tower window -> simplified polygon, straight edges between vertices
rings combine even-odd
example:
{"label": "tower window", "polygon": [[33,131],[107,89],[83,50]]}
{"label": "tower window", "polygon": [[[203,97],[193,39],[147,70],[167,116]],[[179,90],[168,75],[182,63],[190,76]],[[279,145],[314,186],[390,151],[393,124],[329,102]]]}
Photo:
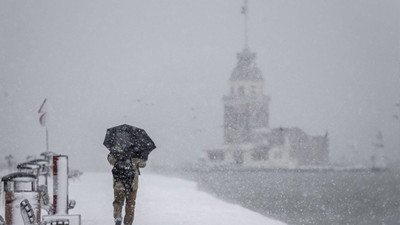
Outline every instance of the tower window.
{"label": "tower window", "polygon": [[225,159],[225,155],[224,152],[220,151],[211,151],[209,152],[208,153],[209,159],[212,161],[222,161]]}
{"label": "tower window", "polygon": [[243,152],[239,151],[235,151],[237,152],[234,152],[233,156],[234,158],[234,162],[237,164],[243,164],[244,162]]}

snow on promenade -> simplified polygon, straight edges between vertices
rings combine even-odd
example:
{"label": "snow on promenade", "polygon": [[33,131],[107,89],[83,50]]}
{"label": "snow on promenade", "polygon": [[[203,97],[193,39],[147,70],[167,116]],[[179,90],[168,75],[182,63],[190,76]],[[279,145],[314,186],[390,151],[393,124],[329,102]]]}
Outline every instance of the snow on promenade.
{"label": "snow on promenade", "polygon": [[[134,224],[147,225],[241,225],[245,224],[258,225],[284,225],[284,223],[271,219],[237,205],[227,203],[196,189],[196,183],[184,180],[157,175],[143,172],[140,177]],[[71,210],[69,214],[81,214],[82,218],[82,225],[114,224],[112,216],[112,203],[113,199],[112,180],[112,175],[105,173],[85,173],[78,180],[70,181],[69,192],[70,199],[73,199],[77,201],[75,209]]]}

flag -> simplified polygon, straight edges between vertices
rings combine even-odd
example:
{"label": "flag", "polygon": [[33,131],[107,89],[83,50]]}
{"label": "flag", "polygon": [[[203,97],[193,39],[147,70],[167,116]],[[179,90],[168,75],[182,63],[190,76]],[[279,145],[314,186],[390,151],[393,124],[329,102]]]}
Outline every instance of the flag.
{"label": "flag", "polygon": [[40,125],[44,127],[46,126],[47,117],[47,113],[44,113],[40,116],[39,121]]}
{"label": "flag", "polygon": [[47,118],[47,98],[45,98],[38,111],[39,115],[40,113],[39,121],[40,125],[45,127],[46,126]]}
{"label": "flag", "polygon": [[46,105],[47,99],[48,98],[45,98],[38,111],[39,114],[46,113],[47,107],[47,103]]}

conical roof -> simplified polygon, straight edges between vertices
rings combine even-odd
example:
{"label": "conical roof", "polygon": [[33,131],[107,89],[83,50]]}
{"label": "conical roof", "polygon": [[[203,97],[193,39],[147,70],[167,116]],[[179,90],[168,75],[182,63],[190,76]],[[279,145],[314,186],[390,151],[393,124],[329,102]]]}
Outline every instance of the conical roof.
{"label": "conical roof", "polygon": [[250,51],[249,49],[245,48],[242,52],[237,54],[238,61],[236,66],[231,75],[230,80],[233,81],[243,80],[256,81],[262,81],[263,77],[260,69],[256,66],[255,62],[256,54],[251,52]]}

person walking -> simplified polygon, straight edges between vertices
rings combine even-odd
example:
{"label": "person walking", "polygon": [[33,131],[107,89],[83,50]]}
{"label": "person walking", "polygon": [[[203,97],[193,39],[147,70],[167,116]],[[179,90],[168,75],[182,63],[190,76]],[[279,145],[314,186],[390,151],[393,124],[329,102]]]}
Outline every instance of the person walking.
{"label": "person walking", "polygon": [[[122,221],[126,225],[132,225],[134,218],[135,206],[140,172],[139,168],[144,168],[149,155],[156,147],[153,141],[143,129],[126,124],[120,125],[107,129],[106,135],[103,144],[110,152],[107,157],[108,161],[112,166],[114,195],[113,208],[114,206],[113,214],[115,222],[115,225],[121,225]],[[122,219],[122,210],[125,200],[125,217]]]}
{"label": "person walking", "polygon": [[[123,225],[131,225],[134,220],[134,215],[138,185],[139,178],[140,172],[139,168],[144,168],[146,165],[146,161],[142,159],[126,154],[109,153],[107,158],[109,163],[113,166],[113,184],[114,194],[113,209],[114,207],[113,216],[115,221],[115,225],[121,225],[123,220]],[[125,209],[125,216],[126,217],[122,218],[122,209],[126,200]]]}

